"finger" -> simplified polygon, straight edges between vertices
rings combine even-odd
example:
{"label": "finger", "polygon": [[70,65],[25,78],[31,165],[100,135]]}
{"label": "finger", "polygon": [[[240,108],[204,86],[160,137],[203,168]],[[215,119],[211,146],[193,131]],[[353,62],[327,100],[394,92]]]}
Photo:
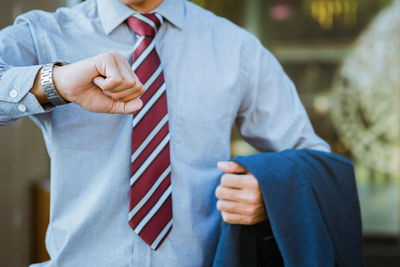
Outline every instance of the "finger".
{"label": "finger", "polygon": [[115,100],[122,102],[126,102],[138,97],[142,95],[142,93],[140,90],[136,89],[126,89],[126,90],[118,92],[119,93],[114,93],[107,91],[103,91],[104,94],[114,99]]}
{"label": "finger", "polygon": [[225,212],[222,212],[221,214],[223,221],[230,224],[234,224],[249,225],[254,224],[253,221],[254,218],[251,217],[238,214]]}
{"label": "finger", "polygon": [[215,192],[216,197],[220,199],[231,201],[241,201],[245,202],[245,197],[242,190],[238,189],[230,188],[225,187],[220,185],[221,186],[218,186]]}
{"label": "finger", "polygon": [[255,217],[242,215],[233,213],[223,212],[221,214],[223,220],[227,223],[232,224],[249,225],[253,225],[257,223],[261,222],[267,219],[267,218],[263,216],[259,216]]}
{"label": "finger", "polygon": [[238,189],[247,188],[249,189],[258,188],[258,182],[256,178],[253,175],[249,174],[225,174],[221,176],[221,184],[225,187],[237,188]]}
{"label": "finger", "polygon": [[104,59],[100,62],[100,66],[96,66],[98,71],[100,75],[104,79],[96,79],[96,82],[100,82],[100,86],[97,84],[95,84],[101,88],[101,89],[105,90],[109,90],[122,84],[124,81],[123,77],[121,76],[119,68],[114,59],[117,54],[115,53],[111,53],[106,55]]}
{"label": "finger", "polygon": [[242,202],[238,202],[225,200],[218,200],[217,203],[217,209],[223,212],[233,213],[248,216],[253,216],[253,217],[262,215],[264,213],[261,206],[249,205]]}
{"label": "finger", "polygon": [[131,95],[123,98],[120,98],[119,101],[124,102],[128,102],[140,96],[132,95]]}
{"label": "finger", "polygon": [[253,205],[263,205],[263,199],[261,195],[261,194],[254,190],[234,189],[236,188],[225,187],[221,185],[219,185],[216,190],[215,193],[216,197],[223,200],[242,202],[244,202]]}
{"label": "finger", "polygon": [[[138,79],[130,67],[128,61],[121,55],[115,52],[111,52],[100,56],[99,59],[100,59],[96,64],[96,68],[99,75],[100,76],[93,79],[94,84],[104,91],[105,95],[110,96],[106,91],[113,93],[115,93],[127,90],[131,90],[135,91],[134,97],[144,94],[144,87]],[[111,96],[115,99],[126,97],[127,96]]]}
{"label": "finger", "polygon": [[235,162],[231,161],[221,161],[217,163],[218,168],[224,172],[229,173],[247,173],[248,171],[243,167]]}
{"label": "finger", "polygon": [[130,114],[135,112],[139,110],[143,107],[143,103],[141,99],[138,98],[125,102],[125,113],[126,113]]}
{"label": "finger", "polygon": [[106,78],[108,77],[103,77],[99,76],[93,79],[93,83],[102,90],[106,91],[121,90],[127,88],[126,81],[121,77],[115,77],[117,76]]}
{"label": "finger", "polygon": [[107,78],[100,76],[98,76],[93,79],[93,83],[98,87],[103,90],[104,84],[106,83],[105,80]]}
{"label": "finger", "polygon": [[[132,69],[126,58],[121,55],[120,55],[114,59],[117,66],[119,69],[120,74],[125,80],[127,84],[126,90],[127,89],[144,90],[143,84],[140,81]],[[118,89],[113,90],[113,92],[119,92],[125,89],[118,88]]]}
{"label": "finger", "polygon": [[119,73],[118,68],[115,62],[115,58],[121,55],[115,52],[110,52],[108,53],[102,54],[96,57],[95,68],[98,74],[106,78],[117,77],[119,77]]}
{"label": "finger", "polygon": [[110,97],[118,101],[126,102],[143,95],[144,91],[144,87],[140,84],[129,82],[126,80],[121,81],[118,83],[114,81],[108,81],[102,77],[96,77],[93,81],[95,85],[96,85],[102,90],[105,95]]}
{"label": "finger", "polygon": [[238,189],[227,188],[223,186],[220,185],[216,188],[215,193],[216,197],[219,199],[221,199],[231,201],[240,201],[236,196],[240,190]]}

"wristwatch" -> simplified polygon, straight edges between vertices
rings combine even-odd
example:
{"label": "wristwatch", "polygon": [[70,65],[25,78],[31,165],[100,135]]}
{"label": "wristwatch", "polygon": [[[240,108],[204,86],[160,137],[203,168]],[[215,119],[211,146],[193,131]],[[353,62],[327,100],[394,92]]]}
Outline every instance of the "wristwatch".
{"label": "wristwatch", "polygon": [[60,97],[56,90],[54,86],[53,79],[53,69],[55,65],[58,66],[62,66],[68,64],[65,62],[59,61],[55,61],[57,62],[46,64],[42,67],[42,69],[40,75],[41,87],[42,85],[43,90],[47,97],[50,103],[55,106],[59,106],[67,104],[69,102]]}

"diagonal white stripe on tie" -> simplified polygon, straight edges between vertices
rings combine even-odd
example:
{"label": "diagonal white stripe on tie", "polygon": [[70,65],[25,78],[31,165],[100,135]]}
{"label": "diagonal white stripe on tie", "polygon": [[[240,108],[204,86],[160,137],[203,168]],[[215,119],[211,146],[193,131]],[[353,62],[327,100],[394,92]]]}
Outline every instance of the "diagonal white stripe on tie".
{"label": "diagonal white stripe on tie", "polygon": [[132,122],[132,126],[135,127],[137,124],[143,117],[153,105],[160,97],[160,96],[165,92],[166,88],[165,82],[158,90],[145,105],[134,118]]}
{"label": "diagonal white stripe on tie", "polygon": [[142,143],[135,151],[132,155],[131,158],[131,162],[134,162],[136,159],[142,152],[147,146],[151,141],[158,133],[161,129],[168,121],[168,117],[166,114],[162,119],[152,131],[146,138]]}
{"label": "diagonal white stripe on tie", "polygon": [[157,69],[148,80],[144,85],[145,89],[147,90],[159,76],[161,74],[162,70],[161,63],[160,65]]}
{"label": "diagonal white stripe on tie", "polygon": [[135,229],[135,232],[139,234],[140,234],[141,231],[147,223],[159,209],[166,200],[167,199],[170,194],[171,196],[172,189],[171,184],[153,207],[141,221]]}
{"label": "diagonal white stripe on tie", "polygon": [[137,71],[136,70],[147,57],[151,52],[154,49],[155,45],[153,40],[133,63],[132,68],[133,71]]}
{"label": "diagonal white stripe on tie", "polygon": [[159,186],[170,173],[171,171],[171,166],[168,166],[167,168],[161,175],[157,180],[156,182],[146,194],[135,206],[129,213],[129,222],[133,217],[144,205],[156,190]]}
{"label": "diagonal white stripe on tie", "polygon": [[145,16],[141,15],[143,14],[137,13],[133,15],[133,16],[142,21],[146,23],[153,28],[156,33],[158,30],[156,24],[150,19]]}
{"label": "diagonal white stripe on tie", "polygon": [[172,218],[160,233],[154,241],[151,246],[153,249],[157,248],[158,245],[167,233],[172,226]]}
{"label": "diagonal white stripe on tie", "polygon": [[135,50],[138,48],[145,38],[145,36],[139,36],[136,41],[134,47],[133,51],[137,51]]}
{"label": "diagonal white stripe on tie", "polygon": [[132,186],[136,181],[143,173],[154,159],[155,159],[164,147],[168,144],[170,135],[169,132],[160,143],[150,155],[143,163],[130,179],[130,185]]}

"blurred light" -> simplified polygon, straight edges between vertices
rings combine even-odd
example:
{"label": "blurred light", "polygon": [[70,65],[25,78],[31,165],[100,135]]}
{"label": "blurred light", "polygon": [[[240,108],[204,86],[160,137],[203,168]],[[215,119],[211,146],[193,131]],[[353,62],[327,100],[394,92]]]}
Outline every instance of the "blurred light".
{"label": "blurred light", "polygon": [[279,21],[281,21],[289,19],[291,16],[291,11],[289,7],[290,6],[279,4],[281,5],[276,5],[271,8],[271,16],[274,20]]}
{"label": "blurred light", "polygon": [[356,25],[357,21],[358,7],[358,0],[303,0],[303,5],[314,21],[318,23],[322,29],[326,30],[330,30],[334,27],[335,23],[342,25],[346,27],[350,27]]}
{"label": "blurred light", "polygon": [[325,95],[319,95],[315,97],[313,103],[314,110],[319,114],[323,115],[327,113],[329,109],[329,104],[328,97]]}

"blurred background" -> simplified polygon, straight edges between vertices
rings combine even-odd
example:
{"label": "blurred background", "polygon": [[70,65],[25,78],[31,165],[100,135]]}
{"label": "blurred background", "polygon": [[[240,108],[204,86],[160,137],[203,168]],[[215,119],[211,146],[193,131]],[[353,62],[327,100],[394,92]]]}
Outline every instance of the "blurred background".
{"label": "blurred background", "polygon": [[[367,266],[400,266],[399,177],[400,148],[399,142],[400,42],[400,0],[200,0],[192,0],[197,4],[227,18],[257,35],[265,46],[276,56],[296,85],[300,96],[317,133],[330,143],[333,151],[352,160],[355,166],[363,219],[364,250]],[[44,246],[44,237],[47,225],[49,205],[49,161],[40,132],[29,119],[21,119],[14,124],[0,128],[0,266],[18,267],[45,260],[47,256]],[[73,6],[81,1],[47,0],[1,0],[0,5],[0,28],[10,25],[18,14],[34,9],[52,11],[61,6]],[[232,155],[255,153],[254,149],[245,143],[234,128],[232,142]]]}

